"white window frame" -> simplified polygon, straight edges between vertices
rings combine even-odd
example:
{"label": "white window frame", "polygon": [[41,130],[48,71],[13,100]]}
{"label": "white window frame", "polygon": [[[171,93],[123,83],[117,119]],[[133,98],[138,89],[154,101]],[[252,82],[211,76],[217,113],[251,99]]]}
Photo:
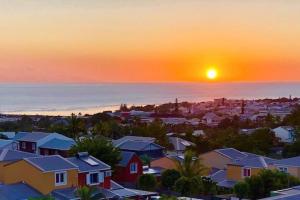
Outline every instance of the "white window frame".
{"label": "white window frame", "polygon": [[110,171],[106,171],[105,173],[105,177],[111,177],[112,176],[112,172]]}
{"label": "white window frame", "polygon": [[285,173],[288,173],[288,167],[279,166],[278,168],[277,166],[278,171]]}
{"label": "white window frame", "polygon": [[21,142],[21,145],[22,149],[26,149],[26,142]]}
{"label": "white window frame", "polygon": [[[104,183],[104,174],[103,172],[99,172],[95,171],[93,172],[89,172],[86,176],[86,181],[87,185],[91,186],[98,185],[102,183]],[[98,182],[92,183],[90,182],[91,178],[91,174],[92,176],[93,174],[97,174],[98,176]]]}
{"label": "white window frame", "polygon": [[[251,177],[252,173],[252,172],[251,168],[246,168],[248,167],[244,168],[243,167],[242,173],[242,177],[246,178],[249,177]],[[244,174],[245,170],[249,170],[249,176],[247,174],[245,177],[245,172]]]}
{"label": "white window frame", "polygon": [[[56,172],[55,174],[55,186],[62,186],[67,185],[67,172],[66,171],[62,171],[60,172]],[[60,179],[59,182],[58,184],[56,181],[57,181],[56,176],[59,175],[59,180],[60,178],[61,178],[61,174],[63,174],[64,178],[64,181],[62,182]]]}
{"label": "white window frame", "polygon": [[32,143],[32,150],[35,151],[36,151],[36,144],[34,143]]}
{"label": "white window frame", "polygon": [[[130,166],[130,174],[136,174],[138,171],[138,164],[136,163],[131,163]],[[134,168],[136,169],[132,170],[132,166],[136,166]]]}

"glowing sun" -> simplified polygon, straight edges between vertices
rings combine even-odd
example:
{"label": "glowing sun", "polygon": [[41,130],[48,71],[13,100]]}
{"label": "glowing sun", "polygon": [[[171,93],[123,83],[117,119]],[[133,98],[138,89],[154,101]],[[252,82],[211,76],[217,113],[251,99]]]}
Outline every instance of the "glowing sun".
{"label": "glowing sun", "polygon": [[210,68],[212,69],[208,69],[206,73],[207,78],[211,80],[213,80],[217,78],[218,74],[218,73],[216,69]]}

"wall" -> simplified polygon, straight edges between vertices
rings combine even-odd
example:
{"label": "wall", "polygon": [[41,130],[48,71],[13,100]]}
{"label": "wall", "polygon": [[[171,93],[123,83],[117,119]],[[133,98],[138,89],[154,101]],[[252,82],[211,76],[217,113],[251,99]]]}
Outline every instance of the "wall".
{"label": "wall", "polygon": [[[24,152],[35,153],[36,153],[36,150],[32,150],[32,144],[33,146],[34,144],[37,149],[36,144],[36,143],[33,142],[19,141],[19,150]],[[25,142],[26,144],[25,148],[24,149],[22,143],[23,143]]]}
{"label": "wall", "polygon": [[[230,180],[236,181],[240,181],[244,179],[243,174],[243,167],[234,165],[230,165],[229,163],[227,170],[227,179]],[[263,169],[261,168],[251,168],[251,176],[256,175]]]}
{"label": "wall", "polygon": [[78,173],[76,169],[67,171],[67,185],[56,187],[55,184],[55,172],[47,172],[43,173],[38,169],[23,160],[20,161],[6,165],[4,168],[4,183],[7,184],[11,184],[20,182],[24,181],[25,182],[43,194],[46,195],[53,191],[53,190],[66,188],[73,187],[77,187],[78,185]]}
{"label": "wall", "polygon": [[212,151],[207,153],[206,153],[199,156],[199,157],[202,161],[202,162],[206,167],[211,168],[223,169],[227,168],[227,163],[228,165],[231,161],[230,159],[214,151]]}
{"label": "wall", "polygon": [[[117,166],[113,174],[113,179],[120,182],[126,182],[135,183],[138,181],[139,175],[140,177],[143,173],[143,165],[141,161],[137,155],[134,155],[126,167]],[[138,163],[138,168],[137,173],[133,174],[130,173],[130,164],[133,163]]]}

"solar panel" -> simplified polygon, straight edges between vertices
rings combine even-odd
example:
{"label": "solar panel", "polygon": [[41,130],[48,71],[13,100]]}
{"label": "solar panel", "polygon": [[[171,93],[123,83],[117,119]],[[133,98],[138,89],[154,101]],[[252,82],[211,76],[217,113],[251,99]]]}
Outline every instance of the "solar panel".
{"label": "solar panel", "polygon": [[92,166],[96,166],[100,164],[98,163],[89,157],[84,157],[86,158],[81,158],[81,160]]}

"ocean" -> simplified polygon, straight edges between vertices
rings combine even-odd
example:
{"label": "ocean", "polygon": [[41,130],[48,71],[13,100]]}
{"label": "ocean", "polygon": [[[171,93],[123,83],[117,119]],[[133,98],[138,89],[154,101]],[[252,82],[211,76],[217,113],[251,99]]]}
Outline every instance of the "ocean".
{"label": "ocean", "polygon": [[174,102],[177,97],[181,101],[185,101],[196,102],[212,100],[216,98],[252,99],[265,98],[270,98],[289,97],[290,94],[294,97],[300,97],[300,83],[148,83],[139,84],[135,83],[114,83],[112,84],[107,83],[103,84],[0,84],[0,113],[7,114],[30,114],[53,115],[69,115],[73,113],[91,114],[106,110],[114,110],[119,108],[120,104],[134,105],[159,104],[170,102]]}

